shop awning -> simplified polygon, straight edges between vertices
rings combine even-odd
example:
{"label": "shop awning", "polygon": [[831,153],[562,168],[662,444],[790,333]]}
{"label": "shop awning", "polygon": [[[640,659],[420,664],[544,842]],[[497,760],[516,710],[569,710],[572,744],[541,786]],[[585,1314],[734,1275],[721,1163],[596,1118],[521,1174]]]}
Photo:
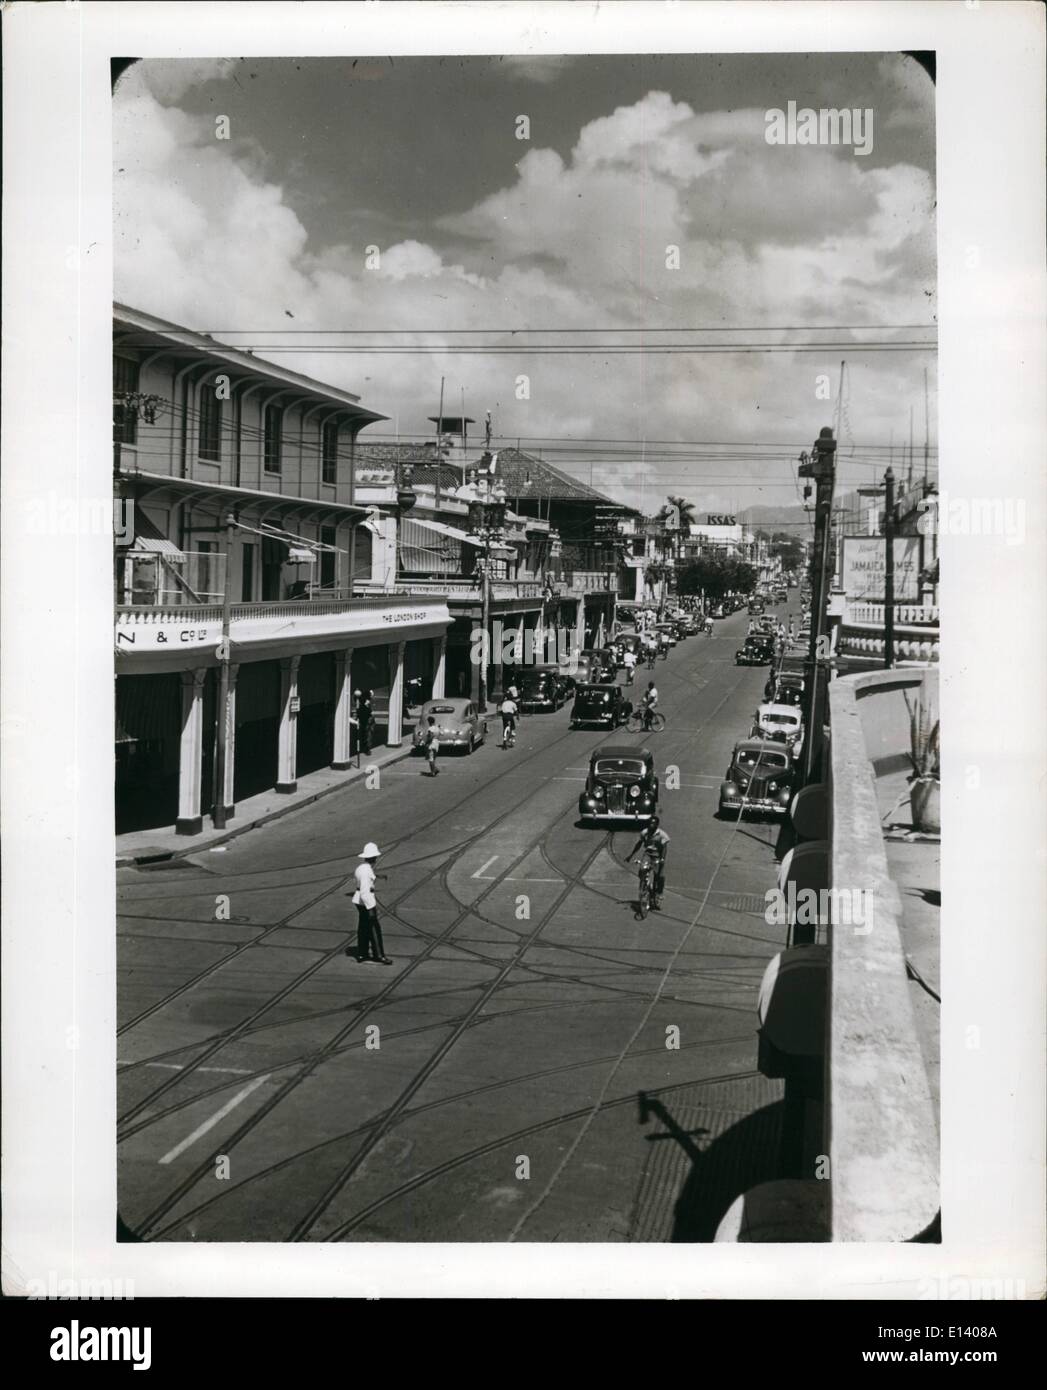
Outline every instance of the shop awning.
{"label": "shop awning", "polygon": [[135,553],[151,553],[165,555],[178,560],[184,559],[184,554],[174,542],[168,539],[140,508],[136,508],[134,512],[133,529],[134,533],[133,540],[126,550]]}
{"label": "shop awning", "polygon": [[420,527],[448,538],[480,548],[484,548],[484,541],[462,530],[443,523],[412,517],[405,520],[408,525]]}

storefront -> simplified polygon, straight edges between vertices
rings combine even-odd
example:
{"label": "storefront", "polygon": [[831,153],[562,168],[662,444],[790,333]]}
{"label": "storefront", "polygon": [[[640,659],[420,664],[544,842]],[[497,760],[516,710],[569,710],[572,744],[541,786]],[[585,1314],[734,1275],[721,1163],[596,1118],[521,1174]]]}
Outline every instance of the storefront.
{"label": "storefront", "polygon": [[[234,815],[237,802],[266,791],[293,792],[300,777],[326,767],[349,768],[355,749],[352,736],[353,689],[372,689],[377,716],[376,739],[400,747],[408,679],[418,676],[426,696],[444,693],[448,609],[439,599],[387,596],[328,603],[236,605],[230,629],[229,692],[224,789],[227,817]],[[208,606],[197,611],[128,606],[118,610],[116,628],[116,793],[118,834],[172,825],[181,833],[198,834],[216,798],[214,755],[217,734],[221,611]]]}

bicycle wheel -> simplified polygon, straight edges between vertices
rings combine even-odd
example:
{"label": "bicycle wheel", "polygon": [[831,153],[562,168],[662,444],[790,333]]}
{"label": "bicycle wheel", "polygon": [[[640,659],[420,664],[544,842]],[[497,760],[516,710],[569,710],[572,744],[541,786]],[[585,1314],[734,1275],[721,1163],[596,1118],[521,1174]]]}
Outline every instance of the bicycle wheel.
{"label": "bicycle wheel", "polygon": [[645,920],[650,910],[651,894],[650,875],[642,872],[639,876],[638,902],[636,916],[638,920]]}
{"label": "bicycle wheel", "polygon": [[653,712],[650,718],[650,732],[659,732],[664,729],[666,721],[665,716],[657,712]]}

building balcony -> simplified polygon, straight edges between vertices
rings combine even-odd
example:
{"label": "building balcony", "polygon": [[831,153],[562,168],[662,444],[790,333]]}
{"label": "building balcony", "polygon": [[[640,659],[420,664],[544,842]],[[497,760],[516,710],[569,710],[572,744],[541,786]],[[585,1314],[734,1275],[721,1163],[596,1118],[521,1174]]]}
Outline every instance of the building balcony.
{"label": "building balcony", "polygon": [[[940,655],[939,607],[914,604],[895,604],[894,609],[894,658],[896,663],[937,663]],[[837,652],[857,662],[867,661],[871,664],[882,665],[885,651],[884,605],[880,603],[850,603],[844,611],[837,643]]]}

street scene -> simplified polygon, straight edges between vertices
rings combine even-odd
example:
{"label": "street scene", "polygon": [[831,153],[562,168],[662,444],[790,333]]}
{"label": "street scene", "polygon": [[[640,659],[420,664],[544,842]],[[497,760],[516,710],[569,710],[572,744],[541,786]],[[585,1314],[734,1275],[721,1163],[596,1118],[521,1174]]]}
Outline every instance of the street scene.
{"label": "street scene", "polygon": [[866,55],[122,60],[114,65],[113,541],[117,995],[117,1148],[120,1239],[153,1242],[930,1242],[939,1241],[940,652],[933,55]]}

